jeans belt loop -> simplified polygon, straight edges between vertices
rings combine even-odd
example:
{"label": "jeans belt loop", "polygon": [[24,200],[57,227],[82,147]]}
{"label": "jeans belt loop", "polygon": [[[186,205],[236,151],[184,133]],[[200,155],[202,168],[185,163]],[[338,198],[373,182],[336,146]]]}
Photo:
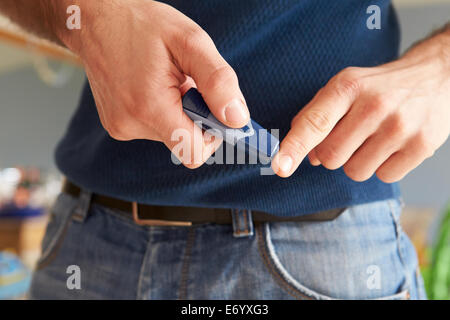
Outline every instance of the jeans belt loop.
{"label": "jeans belt loop", "polygon": [[254,235],[253,219],[252,218],[251,210],[241,209],[232,209],[232,220],[233,232],[233,236],[237,238],[250,237]]}
{"label": "jeans belt loop", "polygon": [[86,219],[88,215],[91,203],[92,197],[92,193],[83,189],[80,193],[78,201],[78,203],[75,209],[72,217],[75,221],[83,223]]}

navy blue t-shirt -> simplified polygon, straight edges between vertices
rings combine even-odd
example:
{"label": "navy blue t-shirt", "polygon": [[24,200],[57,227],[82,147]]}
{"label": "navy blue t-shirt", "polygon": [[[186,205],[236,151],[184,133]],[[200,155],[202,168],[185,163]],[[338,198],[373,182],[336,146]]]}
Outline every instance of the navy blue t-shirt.
{"label": "navy blue t-shirt", "polygon": [[[242,91],[246,99],[252,118],[264,127],[280,129],[280,139],[286,135],[292,119],[330,78],[344,68],[350,66],[375,66],[395,59],[398,55],[399,31],[396,15],[389,0],[336,0],[171,0],[166,2],[187,15],[208,32],[220,52],[237,73]],[[123,142],[113,140],[101,126],[90,87],[86,84],[78,109],[56,151],[56,162],[61,171],[73,182],[95,193],[148,204],[253,209],[283,216],[301,215],[324,210],[396,197],[399,192],[396,184],[386,184],[374,177],[362,183],[354,182],[345,175],[342,169],[332,171],[321,167],[312,167],[306,158],[291,178],[284,179],[274,175],[261,175],[259,164],[204,165],[198,169],[191,170],[172,162],[170,152],[162,143],[142,140]],[[369,29],[365,24],[370,15],[366,11],[371,4],[377,4],[381,9],[381,29]]]}

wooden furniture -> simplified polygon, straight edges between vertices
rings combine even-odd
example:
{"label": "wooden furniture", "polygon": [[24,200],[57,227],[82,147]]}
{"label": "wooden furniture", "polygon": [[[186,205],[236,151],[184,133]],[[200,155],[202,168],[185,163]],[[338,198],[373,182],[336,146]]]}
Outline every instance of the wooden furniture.
{"label": "wooden furniture", "polygon": [[45,231],[48,220],[47,216],[42,216],[40,217],[23,219],[13,218],[0,220],[0,251],[7,251],[18,255],[21,259],[28,267],[33,268],[41,253],[41,244]]}

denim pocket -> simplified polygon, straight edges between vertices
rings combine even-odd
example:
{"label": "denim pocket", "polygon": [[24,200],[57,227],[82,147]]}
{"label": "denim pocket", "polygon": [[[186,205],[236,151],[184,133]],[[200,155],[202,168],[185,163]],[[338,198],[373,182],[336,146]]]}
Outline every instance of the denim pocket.
{"label": "denim pocket", "polygon": [[38,270],[43,268],[49,264],[57,254],[60,247],[64,239],[64,237],[71,222],[72,213],[77,203],[76,199],[66,194],[62,193],[58,197],[51,211],[48,224],[46,230],[41,246],[41,256],[37,263],[36,268]]}
{"label": "denim pocket", "polygon": [[[273,223],[258,225],[257,232],[260,252],[266,268],[275,282],[294,298],[299,299],[325,300],[334,299],[368,299],[401,300],[410,298],[406,271],[399,251],[396,228],[388,200],[349,208],[336,220],[327,222]],[[378,288],[376,281],[372,283],[372,277],[380,276]]]}

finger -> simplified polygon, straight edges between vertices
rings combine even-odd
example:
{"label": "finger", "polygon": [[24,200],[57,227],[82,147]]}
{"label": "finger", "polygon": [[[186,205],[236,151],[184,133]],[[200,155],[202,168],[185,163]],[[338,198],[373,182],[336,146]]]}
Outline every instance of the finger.
{"label": "finger", "polygon": [[308,155],[309,160],[311,165],[315,166],[319,166],[321,163],[319,159],[317,157],[315,149],[313,149]]}
{"label": "finger", "polygon": [[402,149],[392,155],[376,170],[376,174],[379,179],[386,183],[392,183],[400,180],[405,177],[408,173],[421,164],[424,160],[432,155],[432,152],[424,152],[424,148],[418,143],[411,141]]}
{"label": "finger", "polygon": [[219,148],[223,141],[204,132],[182,111],[181,100],[181,95],[179,89],[173,88],[173,95],[178,95],[176,106],[170,105],[163,107],[167,110],[172,110],[170,118],[166,115],[156,119],[159,127],[160,139],[172,152],[182,164],[189,168],[194,169],[199,167]]}
{"label": "finger", "polygon": [[237,75],[230,65],[225,61],[218,51],[209,35],[198,26],[189,31],[183,32],[178,38],[174,39],[175,43],[171,46],[173,55],[182,72],[192,77],[211,111],[218,120],[231,127],[238,128],[245,126],[250,120],[249,112],[244,98],[239,86]]}
{"label": "finger", "polygon": [[378,178],[382,181],[386,183],[392,183],[400,180],[410,171],[420,164],[421,162],[412,155],[402,150],[395,153],[390,157],[376,170],[376,174]]}
{"label": "finger", "polygon": [[181,84],[180,89],[181,95],[184,96],[184,94],[192,88],[196,88],[197,87],[194,81],[191,77],[187,76],[184,77],[186,78],[185,81]]}
{"label": "finger", "polygon": [[346,78],[345,74],[333,78],[318,94],[295,118],[291,129],[280,145],[280,152],[273,158],[272,167],[275,173],[282,177],[288,177],[293,173],[308,153],[322,141],[326,138],[336,124],[347,112],[359,94],[359,88],[357,82],[351,79]]}
{"label": "finger", "polygon": [[371,97],[363,100],[358,100],[351,108],[349,112],[341,119],[330,134],[330,135],[315,148],[315,154],[318,161],[327,168],[333,170],[343,166],[351,157],[356,150],[363,144],[366,139],[374,133],[379,126],[386,113],[383,104],[377,99]]}
{"label": "finger", "polygon": [[[206,161],[220,146],[222,144],[223,140],[218,138],[218,137],[212,135],[206,131],[203,131],[203,134],[205,146],[202,157],[202,161]],[[180,87],[180,92],[182,96],[188,91],[192,88],[197,88],[197,87],[194,81],[191,77],[187,76],[185,76],[185,80]]]}
{"label": "finger", "polygon": [[380,129],[377,133],[367,139],[364,143],[353,155],[344,166],[345,173],[352,179],[356,181],[364,181],[372,177],[379,166],[394,153],[402,147],[403,140],[390,134],[388,130]]}
{"label": "finger", "polygon": [[179,122],[179,127],[168,128],[171,135],[163,138],[162,140],[172,153],[182,164],[191,169],[197,168],[204,164],[213,153],[219,148],[223,141],[224,140],[212,136],[206,132],[204,132],[197,126],[183,113]]}
{"label": "finger", "polygon": [[412,128],[409,123],[405,122],[404,117],[394,114],[386,119],[373,135],[367,139],[361,147],[354,153],[350,159],[344,166],[344,170],[349,177],[356,181],[364,181],[370,178],[381,165],[394,153],[402,149],[411,135]]}

